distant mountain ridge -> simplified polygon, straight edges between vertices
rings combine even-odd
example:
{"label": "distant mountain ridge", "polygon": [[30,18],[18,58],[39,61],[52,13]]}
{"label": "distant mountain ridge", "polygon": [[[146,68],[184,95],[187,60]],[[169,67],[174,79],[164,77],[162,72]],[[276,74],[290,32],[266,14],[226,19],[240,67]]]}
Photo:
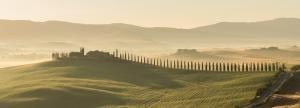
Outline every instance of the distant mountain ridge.
{"label": "distant mountain ridge", "polygon": [[229,46],[258,45],[296,44],[300,42],[300,19],[294,18],[282,18],[273,20],[254,22],[225,22],[189,29],[184,29],[161,27],[143,27],[132,25],[119,23],[109,24],[83,24],[58,21],[37,22],[21,20],[0,20],[0,36],[1,40],[12,41],[16,40],[33,41],[65,41],[80,42],[84,45],[98,45],[98,43],[109,44],[112,46],[131,47],[139,45],[139,46],[152,47],[177,47],[181,48],[201,46],[222,46],[226,45]]}

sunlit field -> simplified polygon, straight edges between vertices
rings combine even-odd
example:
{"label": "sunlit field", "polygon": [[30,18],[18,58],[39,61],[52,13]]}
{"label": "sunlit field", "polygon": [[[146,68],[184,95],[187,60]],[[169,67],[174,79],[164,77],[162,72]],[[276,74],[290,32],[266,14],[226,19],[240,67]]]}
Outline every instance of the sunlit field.
{"label": "sunlit field", "polygon": [[229,108],[246,105],[255,97],[256,91],[270,81],[276,72],[229,72],[225,73],[219,72],[195,72],[179,70],[160,69],[145,65],[121,62],[94,60],[64,60],[62,61],[52,61],[34,64],[6,68],[0,69],[0,106],[12,108],[83,108],[108,107],[179,107],[188,107],[215,108],[224,107]]}

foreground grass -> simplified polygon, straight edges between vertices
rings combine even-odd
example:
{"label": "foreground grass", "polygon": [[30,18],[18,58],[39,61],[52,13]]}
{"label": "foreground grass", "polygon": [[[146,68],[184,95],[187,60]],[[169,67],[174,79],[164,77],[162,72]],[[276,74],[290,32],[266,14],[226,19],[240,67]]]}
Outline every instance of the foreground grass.
{"label": "foreground grass", "polygon": [[108,61],[92,60],[67,60],[63,61],[54,61],[8,68],[0,69],[0,107],[19,108],[86,108],[109,107],[186,107],[192,107],[227,108],[245,105],[254,97],[257,89],[263,86],[271,80],[275,73],[268,72],[246,73],[242,73],[238,72],[234,73],[202,72],[190,72],[150,68],[152,67],[136,64],[124,63]]}

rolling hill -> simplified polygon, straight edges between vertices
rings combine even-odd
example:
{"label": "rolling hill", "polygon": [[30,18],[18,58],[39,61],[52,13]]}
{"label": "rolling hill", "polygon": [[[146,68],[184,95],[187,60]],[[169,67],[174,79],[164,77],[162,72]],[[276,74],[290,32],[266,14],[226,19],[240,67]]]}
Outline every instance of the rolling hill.
{"label": "rolling hill", "polygon": [[177,52],[164,56],[161,58],[178,59],[186,60],[201,61],[207,61],[214,62],[218,61],[237,62],[280,62],[285,63],[289,65],[293,65],[298,64],[300,63],[300,51],[295,49],[289,50],[291,49],[283,49],[276,47],[265,47],[267,48],[249,49],[242,50],[226,49],[219,49],[204,51],[199,51],[195,49],[178,49]]}
{"label": "rolling hill", "polygon": [[240,47],[243,46],[283,45],[299,45],[300,36],[299,38],[300,32],[298,29],[300,26],[300,19],[292,18],[281,18],[272,20],[255,22],[224,22],[206,26],[189,29],[182,29],[158,27],[149,28],[126,24],[119,23],[111,24],[81,24],[58,21],[37,22],[20,20],[0,20],[0,37],[3,42],[16,42],[12,46],[21,41],[25,44],[33,44],[37,42],[71,42],[90,47],[107,48],[105,47],[114,48],[118,47],[123,48],[153,49],[158,48],[197,48],[206,47],[204,48],[213,47],[233,47],[237,45]]}
{"label": "rolling hill", "polygon": [[265,85],[271,80],[275,73],[271,72],[243,72],[226,73],[214,72],[192,72],[154,68],[150,66],[145,65],[111,61],[93,60],[78,59],[74,60],[50,61],[41,63],[12,67],[0,69],[0,107],[19,108],[86,108],[109,107],[196,107],[207,108],[216,107],[233,108],[233,107],[246,105],[250,100],[254,98],[257,90]]}

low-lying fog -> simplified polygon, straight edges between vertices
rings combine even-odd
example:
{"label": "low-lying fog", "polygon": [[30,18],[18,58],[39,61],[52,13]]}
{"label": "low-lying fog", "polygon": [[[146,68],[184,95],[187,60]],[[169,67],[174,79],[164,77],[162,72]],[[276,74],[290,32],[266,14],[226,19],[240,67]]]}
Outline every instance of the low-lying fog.
{"label": "low-lying fog", "polygon": [[[277,62],[282,62],[290,64],[300,64],[300,48],[296,46],[284,47],[257,47],[235,48],[205,48],[201,47],[197,48],[160,48],[136,49],[125,48],[120,46],[118,49],[120,53],[121,52],[132,53],[138,55],[150,57],[156,57],[161,58],[189,60],[200,61],[211,61],[220,62],[224,61],[231,62]],[[42,62],[51,60],[51,53],[56,52],[64,52],[79,51],[81,45],[77,45],[73,43],[63,42],[50,42],[46,43],[39,43],[36,45],[23,45],[23,47],[19,46],[12,46],[10,47],[0,46],[0,68],[13,66],[27,64]],[[117,48],[109,47],[85,47],[86,52],[94,50],[98,50],[112,53]],[[179,50],[180,49],[189,49],[187,50]]]}

